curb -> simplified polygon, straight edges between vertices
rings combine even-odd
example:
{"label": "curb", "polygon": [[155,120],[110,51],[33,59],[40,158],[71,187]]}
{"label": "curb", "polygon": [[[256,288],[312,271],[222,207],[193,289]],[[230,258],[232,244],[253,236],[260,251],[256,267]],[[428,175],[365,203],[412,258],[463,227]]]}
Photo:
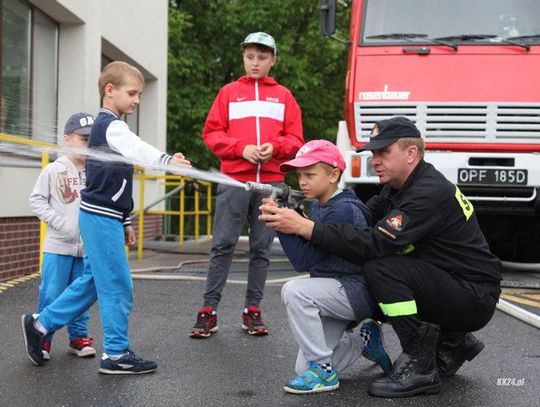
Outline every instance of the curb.
{"label": "curb", "polygon": [[6,282],[0,282],[0,294],[5,291],[16,286],[17,285],[32,279],[40,277],[40,272],[36,272],[31,274],[15,278],[15,279],[4,281]]}

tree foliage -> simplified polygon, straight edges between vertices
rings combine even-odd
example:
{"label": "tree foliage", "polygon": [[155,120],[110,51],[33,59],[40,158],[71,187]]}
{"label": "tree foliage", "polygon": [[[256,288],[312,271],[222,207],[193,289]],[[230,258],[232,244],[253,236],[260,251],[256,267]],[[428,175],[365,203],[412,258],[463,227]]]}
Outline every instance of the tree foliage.
{"label": "tree foliage", "polygon": [[[347,46],[323,37],[319,33],[319,0],[179,0],[171,2],[169,9],[168,139],[168,151],[182,151],[200,168],[218,167],[217,160],[203,143],[201,135],[206,116],[219,89],[224,85],[244,74],[240,44],[249,32],[264,31],[274,35],[277,43],[277,63],[269,74],[292,91],[302,109],[305,140],[324,138],[334,141],[338,123],[342,115]],[[348,12],[341,10],[338,14],[338,27],[347,30]]]}

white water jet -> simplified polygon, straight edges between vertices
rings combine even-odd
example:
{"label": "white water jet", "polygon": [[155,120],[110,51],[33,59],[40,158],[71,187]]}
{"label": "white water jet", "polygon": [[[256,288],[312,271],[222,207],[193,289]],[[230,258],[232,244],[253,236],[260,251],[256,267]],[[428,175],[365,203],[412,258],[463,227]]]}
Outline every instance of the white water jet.
{"label": "white water jet", "polygon": [[56,146],[43,147],[39,146],[27,146],[23,147],[14,143],[4,142],[0,142],[0,151],[2,151],[19,155],[24,151],[35,157],[36,153],[44,152],[83,155],[92,159],[115,164],[126,164],[135,165],[150,170],[165,172],[169,172],[176,175],[237,187],[244,188],[245,184],[215,170],[206,171],[192,167],[182,167],[175,165],[151,165],[135,160],[131,160],[121,155],[112,153],[101,149],[85,149]]}

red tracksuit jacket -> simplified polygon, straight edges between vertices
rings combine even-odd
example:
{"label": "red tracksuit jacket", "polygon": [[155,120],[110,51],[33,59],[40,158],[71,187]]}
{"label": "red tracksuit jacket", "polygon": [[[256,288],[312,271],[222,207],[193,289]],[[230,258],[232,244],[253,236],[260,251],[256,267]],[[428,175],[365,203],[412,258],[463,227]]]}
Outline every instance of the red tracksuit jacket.
{"label": "red tracksuit jacket", "polygon": [[[285,175],[278,170],[281,163],[294,157],[299,148],[304,144],[301,115],[301,111],[294,97],[289,90],[270,77],[255,80],[245,75],[237,80],[224,86],[219,92],[208,114],[203,132],[203,141],[221,161],[221,172],[241,182],[251,181],[260,182],[282,182]],[[251,144],[259,146],[267,142],[273,143],[273,156],[267,163],[255,165],[242,158],[242,153],[245,146]]]}

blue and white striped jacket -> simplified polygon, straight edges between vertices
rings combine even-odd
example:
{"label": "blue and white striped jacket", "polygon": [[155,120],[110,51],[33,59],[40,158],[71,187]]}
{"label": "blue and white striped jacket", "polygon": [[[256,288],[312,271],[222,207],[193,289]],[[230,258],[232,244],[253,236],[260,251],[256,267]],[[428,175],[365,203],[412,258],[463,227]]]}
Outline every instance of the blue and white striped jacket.
{"label": "blue and white striped jacket", "polygon": [[[132,192],[133,163],[149,166],[167,165],[172,157],[160,151],[142,140],[129,129],[128,125],[108,109],[102,108],[99,113],[91,129],[88,146],[92,153],[97,151],[97,155],[91,154],[86,160],[86,187],[81,193],[81,210],[87,212],[101,215],[116,219],[126,225],[131,223],[129,215],[133,207]],[[118,161],[109,159],[118,155]],[[103,159],[99,158],[99,153],[103,153]]]}

